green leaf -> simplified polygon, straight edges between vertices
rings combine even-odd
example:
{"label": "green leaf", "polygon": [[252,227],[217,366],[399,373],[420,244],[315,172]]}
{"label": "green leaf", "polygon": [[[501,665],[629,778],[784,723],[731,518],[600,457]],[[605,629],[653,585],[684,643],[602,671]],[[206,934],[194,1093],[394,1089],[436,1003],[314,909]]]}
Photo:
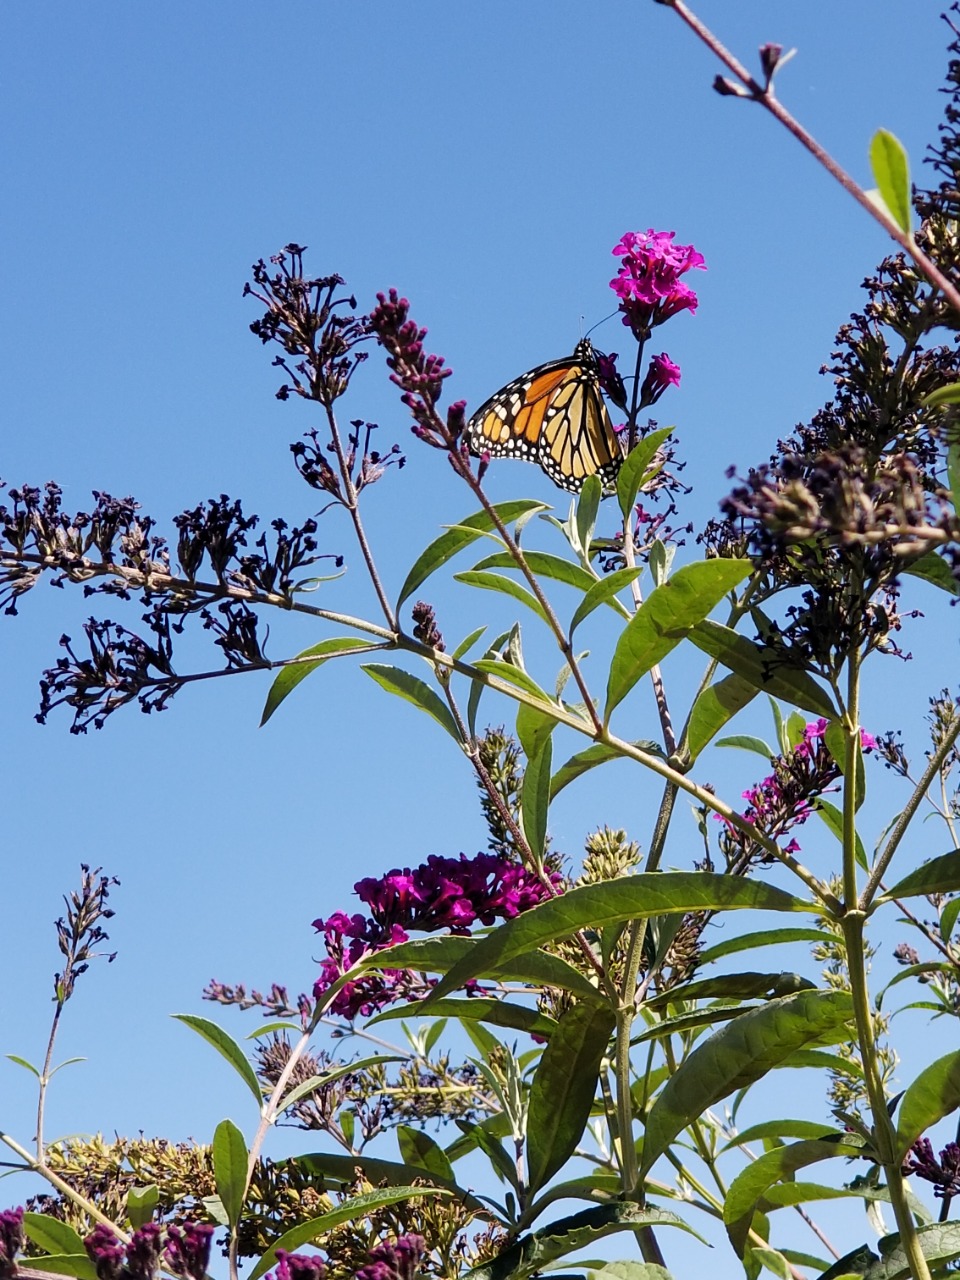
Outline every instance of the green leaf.
{"label": "green leaf", "polygon": [[[551,799],[555,798],[558,793],[571,782],[598,765],[617,758],[623,758],[621,752],[616,748],[603,743],[597,743],[574,755],[554,774],[551,784]],[[662,748],[653,741],[640,740],[631,744],[636,747],[660,758],[664,756]]]}
{"label": "green leaf", "polygon": [[360,668],[386,690],[418,706],[433,718],[460,744],[461,736],[451,713],[437,694],[423,681],[402,669],[382,664],[365,664]]}
{"label": "green leaf", "polygon": [[792,1179],[797,1170],[818,1162],[839,1157],[854,1157],[860,1155],[862,1143],[849,1141],[849,1135],[838,1133],[825,1138],[809,1139],[774,1149],[760,1156],[737,1175],[729,1187],[724,1204],[723,1217],[729,1238],[738,1256],[742,1256],[754,1215],[760,1200],[775,1183]]}
{"label": "green leaf", "polygon": [[[441,1000],[426,1013],[431,1017],[449,1017],[464,1021],[475,1021],[534,1034],[548,1038],[555,1032],[557,1024],[555,1020],[531,1007],[513,1004],[500,998],[471,997],[462,999],[450,998]],[[367,1027],[382,1022],[419,1016],[419,1001],[406,1005],[388,1008],[367,1022]]]}
{"label": "green leaf", "polygon": [[159,1202],[159,1188],[155,1183],[142,1187],[131,1187],[127,1193],[126,1202],[126,1209],[128,1220],[135,1231],[151,1220],[154,1212]]}
{"label": "green leaf", "polygon": [[[585,593],[599,580],[594,575],[575,562],[553,554],[532,550],[524,550],[523,557],[528,568],[536,574],[574,587]],[[473,567],[475,572],[491,569],[507,568],[518,569],[517,561],[507,552],[499,552],[486,557]]]}
{"label": "green leaf", "polygon": [[610,1263],[596,1270],[590,1272],[590,1280],[672,1280],[671,1274],[663,1267],[655,1263],[643,1263],[624,1261]]}
{"label": "green leaf", "polygon": [[960,889],[960,850],[954,850],[926,862],[898,882],[877,899],[875,904],[905,897],[924,896],[931,894],[950,892]]}
{"label": "green leaf", "polygon": [[536,614],[543,621],[549,625],[547,614],[537,598],[526,588],[512,579],[500,574],[488,572],[479,572],[471,570],[453,575],[454,579],[463,584],[504,594],[522,603]]}
{"label": "green leaf", "polygon": [[812,1044],[835,1043],[848,1038],[847,1024],[852,1016],[851,996],[842,992],[805,991],[777,999],[746,1013],[714,1033],[685,1060],[667,1082],[648,1113],[642,1157],[642,1173],[647,1173],[673,1140],[689,1123],[722,1098],[760,1079],[799,1050]]}
{"label": "green leaf", "polygon": [[405,1164],[424,1170],[449,1182],[456,1182],[452,1166],[446,1154],[436,1141],[424,1131],[402,1123],[396,1130],[399,1150]]}
{"label": "green leaf", "polygon": [[23,1216],[23,1229],[28,1238],[36,1245],[50,1254],[73,1255],[80,1255],[86,1258],[85,1247],[82,1238],[74,1228],[49,1215],[27,1211]]}
{"label": "green leaf", "polygon": [[617,569],[591,586],[575,611],[570,624],[569,633],[571,637],[576,628],[593,612],[603,604],[608,604],[623,616],[629,616],[627,610],[616,598],[619,592],[628,586],[642,574],[643,570],[642,566]]}
{"label": "green leaf", "polygon": [[668,582],[654,589],[623,631],[617,644],[609,673],[604,719],[607,723],[613,711],[643,675],[664,658],[750,572],[751,564],[748,560],[713,559],[687,565],[677,571]]}
{"label": "green leaf", "polygon": [[27,1060],[17,1055],[11,1054],[6,1054],[5,1057],[9,1060],[27,1070],[36,1077],[39,1078],[40,1072],[34,1065]]}
{"label": "green leaf", "polygon": [[260,1083],[241,1046],[216,1024],[205,1018],[194,1015],[177,1014],[172,1016],[192,1029],[214,1047],[230,1064],[252,1092],[257,1102],[258,1110],[262,1107],[263,1098]]}
{"label": "green leaf", "polygon": [[815,989],[815,984],[798,974],[785,972],[771,973],[745,972],[697,980],[675,987],[646,1001],[644,1008],[662,1008],[678,1002],[702,999],[771,999],[805,990]]}
{"label": "green leaf", "polygon": [[333,657],[346,654],[352,651],[382,648],[381,643],[375,643],[366,638],[348,636],[329,639],[323,641],[301,652],[294,661],[283,666],[271,685],[261,717],[260,727],[266,724],[279,706],[295,687],[318,667]]}
{"label": "green leaf", "polygon": [[[843,816],[840,810],[830,802],[820,797],[815,802],[815,811],[824,823],[842,845],[844,839]],[[868,866],[867,856],[859,833],[855,832],[855,857],[859,866],[865,870]]]}
{"label": "green leaf", "polygon": [[[97,1275],[95,1267],[85,1252],[78,1254],[45,1255],[35,1261],[42,1262],[42,1271],[76,1277],[80,1280],[97,1280]],[[26,1275],[22,1263],[29,1260],[20,1259],[21,1267],[19,1274]]]}
{"label": "green leaf", "polygon": [[711,872],[654,872],[635,875],[615,881],[582,886],[541,904],[502,924],[477,942],[476,947],[448,972],[445,978],[424,1001],[423,1007],[459,988],[467,979],[500,972],[508,963],[546,943],[568,937],[581,928],[601,929],[605,925],[654,915],[703,910],[758,909],[780,911],[811,911],[814,907],[765,882],[739,879]]}
{"label": "green leaf", "polygon": [[776,754],[770,746],[763,739],[750,735],[734,735],[718,740],[716,744],[718,747],[733,748],[750,751],[760,755],[768,761],[772,760]]}
{"label": "green leaf", "polygon": [[230,1119],[223,1119],[215,1130],[212,1147],[212,1158],[217,1192],[226,1213],[230,1226],[234,1228],[240,1219],[246,1190],[248,1163],[248,1154],[244,1138],[238,1127]]}
{"label": "green leaf", "polygon": [[784,1280],[791,1280],[791,1273],[788,1261],[778,1250],[768,1247],[753,1245],[749,1251],[753,1258],[762,1263],[765,1268]]}
{"label": "green leaf", "polygon": [[521,822],[525,838],[535,859],[541,860],[546,852],[548,815],[550,795],[552,748],[550,737],[548,733],[536,755],[528,759],[524,773],[521,792]]}
{"label": "green leaf", "polygon": [[898,1158],[903,1158],[915,1140],[941,1119],[960,1107],[960,1051],[955,1051],[936,1060],[924,1069],[903,1094],[898,1110],[897,1151]]}
{"label": "green leaf", "polygon": [[805,942],[822,943],[835,940],[832,935],[824,931],[801,927],[790,927],[738,935],[726,939],[705,950],[700,957],[700,966],[738,952],[772,945],[778,946],[794,942]]}
{"label": "green leaf", "polygon": [[833,1140],[839,1132],[822,1122],[783,1119],[766,1121],[749,1127],[739,1132],[725,1144],[721,1151],[726,1152],[744,1144],[771,1138],[793,1138],[823,1140]]}
{"label": "green leaf", "polygon": [[387,1063],[406,1061],[405,1056],[389,1055],[374,1055],[369,1057],[330,1067],[321,1074],[313,1075],[297,1083],[284,1095],[279,1105],[279,1111],[287,1110],[302,1098],[321,1088],[327,1087],[345,1076],[359,1073],[370,1068],[374,1068]]}
{"label": "green leaf", "polygon": [[948,479],[950,485],[953,504],[956,510],[960,513],[960,443],[955,442],[949,445],[946,456]]}
{"label": "green leaf", "polygon": [[578,538],[586,558],[589,554],[589,549],[593,536],[602,495],[602,485],[599,476],[591,475],[584,481],[576,507],[576,526]]}
{"label": "green leaf", "polygon": [[[397,611],[429,576],[446,563],[459,551],[470,544],[485,532],[494,528],[494,522],[485,510],[481,510],[442,534],[427,547],[417,560],[407,575],[397,601]],[[550,509],[545,504],[529,500],[517,500],[498,504],[492,508],[506,526],[524,514]]]}
{"label": "green leaf", "polygon": [[530,763],[540,758],[545,750],[551,747],[551,737],[557,723],[557,718],[522,703],[517,707],[516,726],[516,735],[527,758],[529,770]]}
{"label": "green leaf", "polygon": [[960,910],[960,896],[949,900],[945,905],[940,916],[939,925],[941,937],[944,942],[949,942]]}
{"label": "green leaf", "polygon": [[700,1240],[704,1239],[679,1216],[667,1210],[645,1208],[618,1202],[595,1206],[551,1224],[535,1233],[523,1237],[497,1257],[463,1274],[460,1280],[526,1280],[542,1271],[554,1260],[591,1245],[599,1239],[619,1231],[635,1232],[642,1226],[674,1226],[691,1234]]}
{"label": "green leaf", "polygon": [[673,426],[657,430],[639,441],[626,457],[621,466],[617,479],[617,497],[624,519],[628,519],[651,463],[660,447],[673,431]]}
{"label": "green leaf", "polygon": [[[758,1006],[723,1001],[717,1002],[693,1012],[665,1018],[653,1023],[644,1031],[632,1039],[631,1044],[636,1045],[660,1039],[670,1035],[679,1034],[687,1035],[691,1032],[699,1033],[707,1027],[739,1017],[744,1013]],[[697,1036],[689,1036],[691,1043]]]}
{"label": "green leaf", "polygon": [[882,129],[876,132],[870,144],[870,163],[875,182],[888,211],[901,230],[910,235],[912,210],[910,194],[909,166],[906,152],[899,140],[889,131]]}
{"label": "green leaf", "polygon": [[[847,778],[847,737],[840,722],[835,720],[827,726],[824,735],[824,741],[842,775]],[[866,790],[862,748],[859,736],[855,744],[854,810],[858,811],[862,807]]]}
{"label": "green leaf", "polygon": [[[414,940],[377,953],[375,958],[371,957],[367,967],[377,967],[377,962],[387,968],[408,968],[418,972],[445,973],[468,958],[480,943],[476,938],[447,935]],[[559,957],[542,951],[535,951],[527,955],[515,957],[491,975],[506,981],[524,982],[534,986],[555,986],[568,991],[582,999],[598,998],[597,989],[581,973]],[[422,1003],[415,1006],[415,1010],[422,1009]]]}
{"label": "green leaf", "polygon": [[[960,1256],[960,1222],[947,1222],[917,1228],[917,1234],[922,1252],[928,1263],[939,1264],[951,1261]],[[888,1236],[880,1241],[881,1257],[863,1272],[863,1280],[906,1280],[913,1273],[896,1236]]]}
{"label": "green leaf", "polygon": [[[960,595],[960,585],[951,568],[945,560],[935,552],[929,552],[917,560],[903,567],[902,572],[921,579],[953,596]],[[954,498],[955,506],[958,500]]]}
{"label": "green leaf", "polygon": [[483,634],[487,630],[486,626],[480,626],[468,634],[460,644],[456,647],[451,656],[453,661],[459,661],[470,649]]}
{"label": "green leaf", "polygon": [[[721,680],[703,690],[697,698],[691,711],[685,744],[694,760],[704,748],[730,719],[757,695],[757,688],[742,677],[732,673]],[[731,740],[727,739],[724,744],[729,744]]]}
{"label": "green leaf", "polygon": [[936,389],[921,400],[921,404],[925,407],[935,407],[945,404],[951,404],[960,403],[960,382],[947,384]]}
{"label": "green leaf", "polygon": [[825,718],[834,718],[837,713],[826,692],[805,672],[788,668],[775,655],[724,625],[713,621],[706,620],[693,627],[689,637],[697,647],[760,689],[775,697]]}
{"label": "green leaf", "polygon": [[[275,1264],[277,1251],[281,1249],[292,1253],[301,1245],[309,1243],[341,1224],[367,1216],[371,1211],[409,1199],[444,1196],[448,1193],[444,1190],[420,1186],[405,1185],[385,1187],[351,1198],[324,1215],[297,1225],[286,1232],[267,1249],[249,1275],[249,1280],[256,1280]],[[352,1182],[357,1168],[365,1169],[372,1163],[361,1157],[340,1157],[350,1165],[351,1170],[343,1180]],[[286,1163],[302,1166],[312,1158],[307,1156]]]}
{"label": "green leaf", "polygon": [[548,712],[552,709],[556,709],[556,704],[526,671],[514,664],[499,658],[477,660],[473,665],[477,670],[511,684],[540,700],[544,705],[544,710]]}
{"label": "green leaf", "polygon": [[531,1086],[527,1127],[527,1160],[529,1191],[533,1195],[572,1157],[588,1121],[597,1089],[598,1072],[615,1025],[615,1016],[608,1006],[586,1003],[575,1005],[561,1016],[557,1030],[551,1037],[542,1055]]}

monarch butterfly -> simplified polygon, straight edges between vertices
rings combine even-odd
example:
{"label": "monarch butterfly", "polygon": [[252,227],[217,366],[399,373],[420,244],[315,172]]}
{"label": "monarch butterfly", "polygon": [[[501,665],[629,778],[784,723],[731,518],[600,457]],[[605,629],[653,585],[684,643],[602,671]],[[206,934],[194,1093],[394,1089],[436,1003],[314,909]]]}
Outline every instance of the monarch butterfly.
{"label": "monarch butterfly", "polygon": [[485,402],[469,420],[465,434],[470,451],[477,456],[510,457],[538,463],[556,485],[571,492],[578,492],[589,475],[598,474],[605,490],[612,490],[624,456],[602,395],[598,356],[589,340],[582,339],[570,357],[543,363],[505,385]]}

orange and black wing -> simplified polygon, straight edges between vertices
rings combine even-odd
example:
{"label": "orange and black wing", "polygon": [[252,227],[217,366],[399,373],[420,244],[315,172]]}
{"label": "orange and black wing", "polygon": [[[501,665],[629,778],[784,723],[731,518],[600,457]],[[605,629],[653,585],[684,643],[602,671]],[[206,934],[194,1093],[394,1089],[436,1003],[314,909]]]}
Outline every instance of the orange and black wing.
{"label": "orange and black wing", "polygon": [[590,343],[584,339],[570,358],[545,363],[509,383],[489,399],[470,420],[465,436],[473,454],[515,458],[538,463],[557,486],[577,493],[588,476],[598,473],[605,489],[613,489],[622,459],[619,443],[602,396],[595,354]]}

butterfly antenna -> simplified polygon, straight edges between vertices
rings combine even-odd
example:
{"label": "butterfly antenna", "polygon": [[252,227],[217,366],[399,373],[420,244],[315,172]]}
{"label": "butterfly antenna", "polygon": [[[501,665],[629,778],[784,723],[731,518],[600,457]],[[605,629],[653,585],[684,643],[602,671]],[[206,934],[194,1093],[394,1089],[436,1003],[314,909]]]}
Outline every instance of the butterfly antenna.
{"label": "butterfly antenna", "polygon": [[[599,321],[597,322],[588,330],[586,335],[580,335],[583,337],[588,337],[598,327],[618,314],[618,309],[615,310]],[[581,327],[583,318],[581,317]]]}

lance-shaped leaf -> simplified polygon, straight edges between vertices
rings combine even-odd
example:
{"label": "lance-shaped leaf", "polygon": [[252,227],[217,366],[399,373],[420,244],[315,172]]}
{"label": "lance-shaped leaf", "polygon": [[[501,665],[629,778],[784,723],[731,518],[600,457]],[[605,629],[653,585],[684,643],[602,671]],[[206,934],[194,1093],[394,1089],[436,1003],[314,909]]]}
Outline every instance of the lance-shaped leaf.
{"label": "lance-shaped leaf", "polygon": [[584,553],[585,558],[589,558],[589,549],[593,536],[602,495],[602,486],[599,476],[591,475],[585,480],[576,504],[575,523],[580,546]]}
{"label": "lance-shaped leaf", "polygon": [[877,899],[877,903],[905,897],[925,896],[930,894],[952,892],[960,889],[960,850],[954,850],[923,864],[898,882]]}
{"label": "lance-shaped leaf", "polygon": [[838,1131],[824,1122],[792,1119],[780,1119],[761,1122],[736,1133],[720,1150],[726,1152],[735,1148],[739,1145],[771,1139],[796,1138],[800,1139],[833,1140]]}
{"label": "lance-shaped leaf", "polygon": [[[918,1227],[917,1235],[922,1253],[928,1264],[933,1264],[937,1275],[942,1274],[938,1265],[960,1258],[960,1223],[955,1222]],[[907,1280],[914,1273],[896,1236],[888,1236],[880,1241],[881,1258],[870,1265],[862,1272],[863,1280]]]}
{"label": "lance-shaped leaf", "polygon": [[624,460],[617,477],[617,496],[621,511],[625,519],[629,516],[647,472],[658,450],[673,431],[673,426],[656,430],[638,442]]}
{"label": "lance-shaped leaf", "polygon": [[683,1061],[665,1085],[648,1114],[644,1139],[641,1172],[647,1173],[677,1135],[704,1111],[731,1093],[755,1082],[808,1045],[837,1043],[848,1037],[847,1024],[852,1016],[852,998],[845,992],[804,991],[795,995],[779,998],[747,1013],[720,1029]]}
{"label": "lance-shaped leaf", "polygon": [[[554,775],[551,784],[551,800],[567,785],[597,765],[622,757],[622,752],[616,748],[605,743],[597,743],[571,757]],[[657,743],[647,740],[638,740],[630,745],[660,758],[664,758],[664,751]]]}
{"label": "lance-shaped leaf", "polygon": [[521,794],[521,823],[528,846],[536,859],[542,859],[546,852],[548,815],[550,799],[552,748],[551,739],[548,733],[537,754],[528,760],[524,772]]}
{"label": "lance-shaped leaf", "polygon": [[600,929],[606,925],[655,915],[704,910],[757,909],[794,912],[815,910],[814,906],[762,881],[744,880],[709,872],[654,873],[643,873],[616,881],[582,886],[539,905],[500,926],[477,942],[475,949],[451,969],[426,1000],[424,1007],[456,990],[471,978],[496,973],[519,956],[524,955],[547,943],[568,937],[581,928]]}
{"label": "lance-shaped leaf", "polygon": [[903,1158],[915,1140],[934,1124],[960,1107],[960,1051],[955,1051],[940,1058],[925,1068],[904,1093],[899,1104],[897,1134],[898,1145],[897,1156]]}
{"label": "lance-shaped leaf", "polygon": [[217,1192],[231,1227],[235,1227],[240,1218],[246,1187],[248,1160],[247,1148],[242,1133],[231,1120],[225,1119],[216,1127],[212,1147],[212,1158]]}
{"label": "lance-shaped leaf", "polygon": [[576,609],[570,623],[569,634],[572,636],[577,627],[593,612],[603,604],[608,604],[622,614],[626,613],[625,607],[614,598],[641,575],[643,571],[642,565],[616,570],[591,586]]}
{"label": "lance-shaped leaf", "polygon": [[794,942],[810,942],[822,944],[831,940],[832,935],[824,931],[801,927],[791,927],[747,933],[727,938],[702,952],[699,963],[701,967],[705,964],[735,953],[771,945],[778,946]]}
{"label": "lance-shaped leaf", "polygon": [[[818,797],[816,804],[815,811],[824,823],[842,845],[844,840],[844,827],[843,816],[840,810],[830,802]],[[868,865],[866,852],[860,835],[855,830],[855,857],[859,866],[866,870]]]}
{"label": "lance-shaped leaf", "polygon": [[[467,962],[481,941],[477,938],[448,935],[415,940],[387,949],[369,958],[363,968],[409,968],[418,972],[447,973],[458,963]],[[555,986],[568,991],[582,999],[598,998],[598,991],[587,978],[560,957],[543,951],[533,951],[529,954],[512,957],[489,975],[503,980],[527,983],[533,986]]]}
{"label": "lance-shaped leaf", "polygon": [[775,697],[825,718],[835,718],[837,713],[827,693],[805,672],[785,667],[781,659],[731,629],[717,622],[706,620],[691,629],[690,638],[697,647],[760,689]]}
{"label": "lance-shaped leaf", "polygon": [[459,743],[461,736],[451,713],[438,694],[423,681],[402,669],[384,664],[364,664],[361,668],[384,689],[418,706],[433,718]]}
{"label": "lance-shaped leaf", "polygon": [[[42,1276],[46,1273],[75,1277],[79,1280],[98,1280],[97,1273],[93,1263],[85,1252],[80,1254],[66,1254],[46,1255],[34,1261],[42,1262],[42,1269],[32,1272]],[[25,1259],[21,1259],[17,1274],[25,1279],[31,1274],[23,1265]]]}
{"label": "lance-shaped leaf", "polygon": [[[441,1000],[428,1011],[428,1016],[435,1017],[454,1018],[467,1022],[477,1022],[521,1031],[548,1039],[556,1030],[557,1024],[555,1020],[527,1006],[517,1005],[499,998],[470,997],[461,999],[451,998]],[[365,1024],[371,1026],[380,1022],[416,1017],[422,1012],[416,1003],[388,1008]]]}
{"label": "lance-shaped leaf", "polygon": [[537,760],[550,745],[551,736],[557,724],[557,719],[522,702],[517,708],[516,725],[516,736],[529,762]]}
{"label": "lance-shaped leaf", "polygon": [[397,1125],[396,1134],[401,1156],[405,1163],[425,1171],[448,1182],[455,1182],[455,1175],[451,1164],[446,1154],[436,1141],[423,1130],[406,1124]]}
{"label": "lance-shaped leaf", "polygon": [[716,746],[750,751],[761,756],[769,761],[777,754],[766,741],[752,735],[740,734],[726,737],[717,741]]}
{"label": "lance-shaped leaf", "polygon": [[[567,584],[586,593],[598,580],[594,575],[588,572],[579,564],[554,554],[525,549],[523,553],[524,560],[528,568],[537,575]],[[474,572],[504,568],[518,569],[517,561],[507,552],[499,552],[484,558],[473,567]]]}
{"label": "lance-shaped leaf", "polygon": [[[449,1194],[445,1190],[419,1186],[403,1185],[383,1188],[351,1198],[324,1215],[293,1227],[271,1244],[250,1273],[249,1280],[256,1280],[276,1263],[278,1249],[293,1252],[302,1245],[313,1241],[342,1223],[362,1218],[374,1210],[410,1199],[443,1196]],[[343,1181],[352,1181],[358,1168],[365,1169],[371,1162],[359,1157],[345,1158],[352,1169]],[[301,1157],[288,1163],[302,1166],[312,1157]]]}
{"label": "lance-shaped leaf", "polygon": [[51,1254],[86,1256],[83,1239],[73,1227],[49,1215],[27,1211],[23,1216],[23,1229],[28,1238],[40,1248]]}
{"label": "lance-shaped leaf", "polygon": [[815,984],[798,974],[785,972],[773,973],[745,972],[697,980],[675,987],[645,1002],[645,1007],[655,1009],[679,1002],[700,999],[773,999],[802,990],[815,989]]}
{"label": "lance-shaped leaf", "polygon": [[960,585],[949,564],[935,552],[929,552],[912,563],[904,566],[903,572],[921,579],[953,596],[960,595]]}
{"label": "lance-shaped leaf", "polygon": [[195,1015],[171,1015],[176,1019],[185,1024],[210,1043],[230,1064],[247,1085],[257,1101],[258,1109],[262,1104],[262,1089],[259,1081],[241,1046],[216,1024],[209,1020]]}
{"label": "lance-shaped leaf", "polygon": [[750,561],[735,559],[713,559],[684,566],[668,581],[654,590],[624,629],[617,644],[608,676],[605,722],[642,676],[678,645],[749,572],[752,567]]}
{"label": "lance-shaped leaf", "polygon": [[[427,547],[417,560],[407,575],[398,598],[397,609],[410,597],[429,576],[448,561],[458,552],[484,533],[494,528],[494,522],[486,510],[481,510],[442,534]],[[493,509],[505,526],[526,514],[549,509],[546,504],[530,500],[518,500],[496,504]]]}
{"label": "lance-shaped leaf", "polygon": [[548,624],[548,617],[543,607],[537,599],[528,589],[512,579],[497,573],[470,570],[454,575],[455,580],[464,584],[510,596],[530,609],[544,622]]}
{"label": "lance-shaped leaf", "polygon": [[704,1239],[679,1216],[667,1210],[650,1208],[644,1209],[623,1202],[595,1206],[556,1222],[530,1235],[523,1237],[497,1257],[463,1274],[460,1280],[525,1280],[545,1269],[552,1262],[613,1233],[624,1231],[634,1232],[641,1227],[673,1226],[685,1231],[699,1240]]}
{"label": "lance-shaped leaf", "polygon": [[352,636],[327,639],[301,652],[294,661],[282,667],[270,688],[261,717],[260,726],[265,725],[280,705],[299,683],[325,662],[336,656],[345,655],[354,650],[369,650],[383,647],[370,639]]}
{"label": "lance-shaped leaf", "polygon": [[698,697],[691,711],[685,745],[694,760],[726,723],[755,697],[759,691],[755,685],[738,675],[732,673],[720,681],[704,689]]}
{"label": "lance-shaped leaf", "polygon": [[909,166],[906,152],[900,141],[889,131],[882,129],[876,132],[870,144],[870,164],[877,187],[889,213],[903,232],[910,234],[912,208],[910,196]]}
{"label": "lance-shaped leaf", "polygon": [[725,1199],[723,1214],[728,1235],[738,1255],[742,1257],[754,1216],[761,1199],[769,1189],[779,1182],[791,1179],[797,1170],[818,1162],[839,1157],[853,1157],[861,1154],[862,1143],[855,1140],[851,1142],[849,1134],[837,1133],[825,1138],[809,1139],[771,1150],[760,1156],[737,1175],[730,1186]]}
{"label": "lance-shaped leaf", "polygon": [[576,1005],[563,1015],[542,1056],[532,1083],[528,1109],[526,1146],[529,1190],[532,1195],[559,1170],[573,1154],[586,1126],[597,1090],[598,1073],[615,1024],[614,1014],[609,1007],[593,1003]]}

